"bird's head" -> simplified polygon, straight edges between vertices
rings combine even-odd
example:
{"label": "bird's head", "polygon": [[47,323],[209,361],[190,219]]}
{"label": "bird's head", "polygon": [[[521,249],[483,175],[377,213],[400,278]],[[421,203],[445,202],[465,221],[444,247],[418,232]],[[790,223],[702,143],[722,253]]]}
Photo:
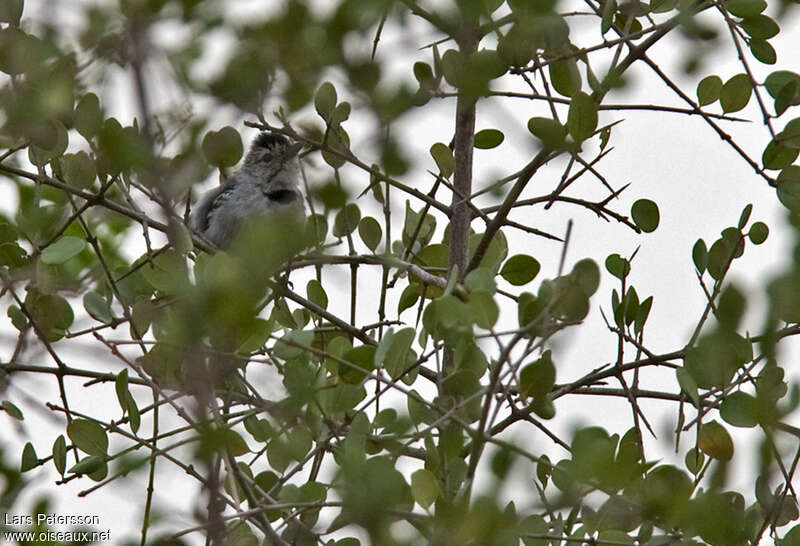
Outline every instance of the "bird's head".
{"label": "bird's head", "polygon": [[283,134],[265,131],[259,134],[254,140],[250,150],[245,160],[245,164],[273,164],[282,165],[290,161],[295,158],[302,147],[302,143],[292,143]]}

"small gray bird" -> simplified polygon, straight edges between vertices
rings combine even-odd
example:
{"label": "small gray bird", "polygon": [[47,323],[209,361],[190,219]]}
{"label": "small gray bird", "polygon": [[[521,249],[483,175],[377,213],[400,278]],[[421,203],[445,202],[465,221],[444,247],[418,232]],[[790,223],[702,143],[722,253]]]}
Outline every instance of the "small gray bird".
{"label": "small gray bird", "polygon": [[204,195],[192,216],[194,228],[209,241],[221,249],[229,248],[244,223],[254,217],[293,212],[300,214],[304,211],[302,196],[298,186],[299,172],[296,157],[302,147],[302,143],[291,143],[284,135],[263,131],[253,142],[242,167],[223,184]]}

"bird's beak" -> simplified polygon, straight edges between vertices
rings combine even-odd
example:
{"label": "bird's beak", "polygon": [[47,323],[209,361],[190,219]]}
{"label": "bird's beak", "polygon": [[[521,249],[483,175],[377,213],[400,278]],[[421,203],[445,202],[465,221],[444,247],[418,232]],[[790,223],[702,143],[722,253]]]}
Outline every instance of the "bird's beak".
{"label": "bird's beak", "polygon": [[304,146],[304,144],[300,142],[296,142],[288,146],[286,153],[287,153],[288,157],[293,157],[297,155],[301,150]]}

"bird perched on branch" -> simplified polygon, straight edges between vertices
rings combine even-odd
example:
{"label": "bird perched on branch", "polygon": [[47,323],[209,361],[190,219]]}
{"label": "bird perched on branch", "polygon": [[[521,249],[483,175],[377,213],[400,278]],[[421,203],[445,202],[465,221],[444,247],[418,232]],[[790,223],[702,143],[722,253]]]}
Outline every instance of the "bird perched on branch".
{"label": "bird perched on branch", "polygon": [[296,156],[302,147],[302,143],[292,143],[283,135],[271,132],[262,132],[254,140],[242,166],[222,185],[204,195],[193,215],[194,228],[211,243],[222,249],[228,249],[245,222],[256,217],[295,212],[299,214],[304,211],[302,195],[299,189],[299,172]]}

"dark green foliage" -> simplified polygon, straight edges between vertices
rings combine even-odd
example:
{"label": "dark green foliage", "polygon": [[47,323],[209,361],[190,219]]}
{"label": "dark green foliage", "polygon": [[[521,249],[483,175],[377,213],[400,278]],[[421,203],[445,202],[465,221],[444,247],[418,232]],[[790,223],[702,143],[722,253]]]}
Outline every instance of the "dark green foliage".
{"label": "dark green foliage", "polygon": [[[147,0],[74,6],[76,27],[56,25],[61,3],[50,3],[51,19],[37,14],[36,0],[0,1],[0,178],[9,197],[0,221],[0,275],[7,341],[0,369],[0,416],[19,431],[10,442],[12,463],[0,462],[3,508],[22,515],[23,474],[93,493],[132,496],[143,508],[129,543],[178,544],[182,539],[152,536],[156,524],[170,535],[186,530],[160,510],[191,510],[201,539],[213,544],[437,544],[545,546],[552,543],[729,545],[796,542],[798,513],[791,444],[800,396],[786,346],[800,325],[800,251],[769,245],[800,227],[800,75],[776,65],[785,60],[782,9],[761,0],[728,0],[711,8],[673,0],[599,2],[579,11],[555,0],[513,0],[277,2],[245,12],[218,0]],[[257,130],[277,131],[302,144],[298,185],[307,197],[305,217],[250,217],[231,248],[217,252],[193,233],[190,218],[199,194],[241,166],[249,141]],[[728,213],[731,225],[715,225],[674,208],[661,189],[692,198],[700,182],[721,195],[731,187],[698,171],[656,180],[620,179],[605,160],[614,148],[633,147],[628,162],[675,155],[675,148],[652,149],[665,115],[697,120],[700,137],[719,144],[726,163],[740,161],[744,182],[772,187],[790,222],[786,228],[761,217],[770,206],[760,201]],[[619,135],[639,110],[646,110],[650,130],[630,141]],[[678,102],[636,94],[657,73]],[[742,277],[751,255],[775,257],[768,271]],[[55,430],[37,428],[32,410],[56,415]],[[665,298],[663,276],[693,281]],[[164,490],[162,471],[178,469],[175,491]],[[31,391],[28,375],[48,379]],[[669,232],[701,225],[702,233]]]}

